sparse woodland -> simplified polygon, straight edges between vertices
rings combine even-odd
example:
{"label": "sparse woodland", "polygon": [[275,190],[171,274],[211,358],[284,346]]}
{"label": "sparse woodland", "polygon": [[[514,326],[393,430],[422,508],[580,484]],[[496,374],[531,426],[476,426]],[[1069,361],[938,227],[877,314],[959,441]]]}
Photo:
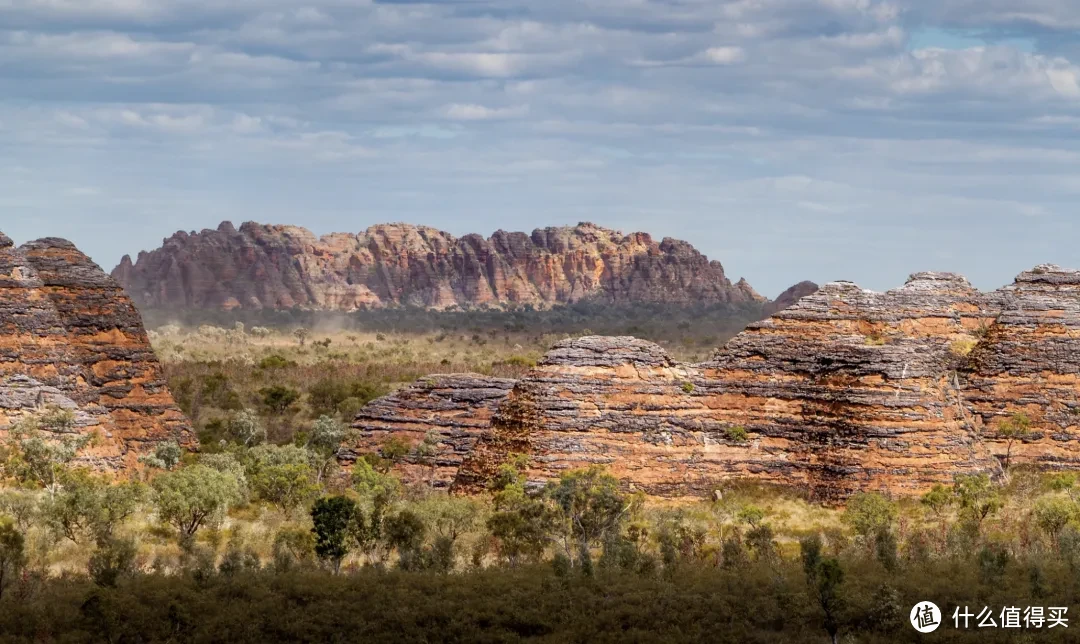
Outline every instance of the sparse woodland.
{"label": "sparse woodland", "polygon": [[[423,484],[405,485],[392,474],[395,459],[425,457],[425,443],[390,443],[342,473],[333,457],[356,410],[371,399],[426,373],[455,370],[519,376],[559,337],[520,329],[436,330],[321,330],[317,327],[160,327],[151,334],[176,398],[199,432],[203,451],[190,455],[167,443],[142,460],[146,468],[133,480],[111,481],[78,465],[86,442],[70,438],[71,417],[51,408],[21,420],[2,447],[4,488],[0,489],[0,642],[267,642],[271,641],[476,642],[873,642],[918,641],[907,622],[909,608],[922,599],[934,600],[949,617],[954,607],[1069,606],[1080,605],[1080,487],[1076,476],[1007,469],[1003,478],[965,477],[910,500],[858,494],[843,509],[813,505],[792,492],[735,483],[698,502],[658,503],[626,492],[600,468],[568,472],[539,492],[526,492],[519,461],[504,466],[488,492],[475,498],[452,497]],[[1069,630],[942,629],[929,638],[941,642],[1069,641]]]}

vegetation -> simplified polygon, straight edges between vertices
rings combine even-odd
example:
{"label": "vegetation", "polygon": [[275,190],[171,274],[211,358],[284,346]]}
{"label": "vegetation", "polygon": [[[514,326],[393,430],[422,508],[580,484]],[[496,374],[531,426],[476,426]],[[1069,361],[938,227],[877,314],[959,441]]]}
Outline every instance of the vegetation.
{"label": "vegetation", "polygon": [[[934,487],[919,499],[895,499],[880,493],[855,494],[843,507],[820,506],[794,492],[733,482],[701,502],[647,502],[599,467],[567,472],[544,487],[527,485],[524,455],[501,466],[486,493],[470,498],[452,497],[432,486],[432,477],[410,484],[395,477],[393,464],[405,459],[435,467],[433,438],[388,441],[344,472],[334,458],[356,410],[370,399],[429,372],[469,370],[516,377],[531,366],[555,337],[511,329],[431,330],[408,334],[389,328],[324,332],[310,319],[297,319],[306,334],[266,326],[160,330],[154,334],[172,388],[200,431],[204,448],[196,456],[168,442],[140,460],[145,469],[133,481],[115,481],[79,467],[94,438],[76,438],[65,411],[48,408],[21,420],[0,444],[0,642],[123,642],[318,641],[427,642],[579,641],[600,642],[889,642],[912,638],[906,612],[919,600],[933,599],[948,617],[955,606],[1075,606],[1080,599],[1080,490],[1072,473],[1040,474],[1004,462],[1009,476],[966,475]],[[1016,633],[1001,629],[950,629],[942,642],[1015,642]],[[1012,416],[995,428],[1022,441],[1031,424]],[[1068,629],[1037,632],[1037,641],[1068,641]],[[726,439],[741,444],[750,438],[745,427],[725,429]],[[414,325],[480,314],[425,315]],[[564,313],[529,312],[549,321]]]}

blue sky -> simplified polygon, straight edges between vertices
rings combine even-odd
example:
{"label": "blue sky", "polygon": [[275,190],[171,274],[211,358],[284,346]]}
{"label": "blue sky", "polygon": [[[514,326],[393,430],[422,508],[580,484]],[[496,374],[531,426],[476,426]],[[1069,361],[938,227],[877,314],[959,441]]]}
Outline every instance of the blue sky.
{"label": "blue sky", "polygon": [[305,225],[318,233],[362,230],[375,222],[408,221],[466,234],[583,222],[686,239],[770,297],[800,279],[850,279],[872,289],[890,289],[918,270],[958,270],[982,288],[996,288],[1038,262],[1080,266],[1075,215],[1080,179],[1080,3],[1070,0],[455,0],[440,2],[352,0],[0,0],[0,228],[19,242],[47,235],[70,237],[108,270],[124,255],[157,246],[174,231],[215,227],[222,219]]}

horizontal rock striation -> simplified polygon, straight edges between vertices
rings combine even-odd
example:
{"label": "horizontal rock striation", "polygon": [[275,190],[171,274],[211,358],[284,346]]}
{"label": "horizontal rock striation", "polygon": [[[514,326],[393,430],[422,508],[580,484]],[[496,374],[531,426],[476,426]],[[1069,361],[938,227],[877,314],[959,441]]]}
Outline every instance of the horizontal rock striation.
{"label": "horizontal rock striation", "polygon": [[[69,242],[53,238],[38,240],[16,249],[8,237],[0,237],[0,431],[25,414],[53,405],[74,410],[79,431],[95,431],[99,438],[87,458],[101,468],[118,469],[135,465],[137,457],[163,440],[175,440],[185,447],[195,447],[196,441],[185,418],[171,397],[137,310],[118,284]],[[25,405],[32,391],[35,406]]]}
{"label": "horizontal rock striation", "polygon": [[[529,483],[538,486],[567,470],[594,464],[605,465],[630,488],[665,497],[703,496],[735,477],[798,487],[821,501],[840,501],[858,491],[875,490],[898,495],[917,494],[962,474],[987,473],[998,477],[1009,464],[1080,470],[1080,273],[1042,265],[1019,276],[1014,284],[990,293],[977,292],[962,276],[946,273],[917,273],[901,288],[877,294],[847,282],[829,283],[766,320],[751,325],[702,364],[678,364],[655,344],[632,338],[585,337],[559,342],[503,399],[492,416],[487,406],[481,415],[491,423],[462,461],[452,487],[461,493],[482,490],[513,453],[529,456]],[[1010,438],[1003,429],[1019,424],[1030,431]]]}
{"label": "horizontal rock striation", "polygon": [[646,233],[625,234],[586,223],[571,227],[537,229],[530,233],[497,231],[488,239],[472,234],[458,238],[433,228],[403,224],[376,225],[359,234],[340,233],[317,237],[304,228],[245,223],[238,229],[226,221],[216,230],[174,234],[156,251],[140,253],[135,263],[126,256],[111,274],[141,307],[164,309],[288,309],[294,307],[335,310],[411,305],[434,308],[518,305],[548,306],[588,300],[610,303],[728,304],[758,309],[766,301],[743,280],[732,284],[719,261],[710,261],[686,242],[667,238],[657,243]]}
{"label": "horizontal rock striation", "polygon": [[476,374],[437,374],[422,378],[409,386],[371,402],[357,415],[352,426],[356,433],[338,453],[339,464],[351,466],[362,453],[379,453],[387,440],[394,436],[412,446],[420,445],[430,433],[435,442],[434,453],[422,458],[416,453],[407,454],[398,470],[408,482],[426,482],[437,488],[446,488],[451,484],[465,455],[470,452],[481,433],[489,428],[491,418],[497,406],[507,397],[515,381]]}
{"label": "horizontal rock striation", "polygon": [[984,329],[983,339],[970,355],[963,397],[971,408],[976,422],[997,457],[1004,460],[1010,451],[1009,440],[1001,435],[1002,428],[1019,415],[1030,422],[1029,432],[1011,447],[1011,461],[1049,468],[1076,468],[1080,462],[1080,272],[1044,264],[1021,274],[1013,284],[992,294],[1002,311],[993,324]]}

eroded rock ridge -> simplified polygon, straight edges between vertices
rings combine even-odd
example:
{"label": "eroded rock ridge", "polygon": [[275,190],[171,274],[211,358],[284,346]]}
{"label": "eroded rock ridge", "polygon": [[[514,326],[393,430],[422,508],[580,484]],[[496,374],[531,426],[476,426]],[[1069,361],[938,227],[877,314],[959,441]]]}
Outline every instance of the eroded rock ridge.
{"label": "eroded rock ridge", "polygon": [[71,431],[93,432],[97,438],[82,460],[101,469],[121,469],[135,465],[139,455],[152,450],[160,441],[173,440],[188,448],[197,444],[187,420],[173,400],[136,308],[117,283],[67,240],[51,238],[38,240],[16,248],[9,238],[0,233],[0,434],[21,418],[51,408],[68,409],[75,419]]}
{"label": "eroded rock ridge", "polygon": [[743,280],[732,284],[719,261],[710,261],[686,242],[668,238],[658,242],[645,233],[624,234],[584,222],[573,227],[543,228],[527,233],[496,231],[489,239],[473,233],[459,238],[433,228],[403,224],[376,225],[359,234],[339,233],[318,237],[301,227],[245,223],[238,229],[227,221],[214,230],[179,232],[164,241],[162,248],[123,259],[111,274],[141,307],[160,309],[287,309],[295,307],[335,310],[411,305],[434,308],[518,305],[548,306],[590,300],[607,303],[727,304],[760,308],[766,301]]}
{"label": "eroded rock ridge", "polygon": [[[936,483],[951,483],[959,473],[1001,474],[1006,461],[1054,469],[1080,469],[1080,273],[1048,265],[1021,274],[1011,286],[988,293],[979,292],[958,274],[918,272],[902,287],[880,294],[847,282],[830,283],[737,335],[703,364],[679,364],[658,345],[634,338],[585,337],[561,341],[503,397],[486,399],[474,406],[462,399],[451,414],[470,417],[469,436],[480,435],[460,461],[452,487],[463,492],[482,490],[512,453],[529,456],[528,480],[537,486],[567,470],[597,463],[606,466],[629,487],[660,497],[706,496],[730,479],[740,478],[800,487],[821,501],[841,500],[858,491],[875,490],[901,495],[921,493]],[[389,398],[374,402],[356,421],[362,427],[372,415],[393,416],[396,402]],[[443,441],[454,460],[444,459],[438,476],[444,481],[457,462],[463,444]],[[411,426],[398,432],[387,424],[382,438],[397,435],[413,440],[427,432],[426,426]],[[1022,417],[1031,430],[1012,442],[1001,429]],[[436,407],[423,423],[433,428],[445,422]]]}

